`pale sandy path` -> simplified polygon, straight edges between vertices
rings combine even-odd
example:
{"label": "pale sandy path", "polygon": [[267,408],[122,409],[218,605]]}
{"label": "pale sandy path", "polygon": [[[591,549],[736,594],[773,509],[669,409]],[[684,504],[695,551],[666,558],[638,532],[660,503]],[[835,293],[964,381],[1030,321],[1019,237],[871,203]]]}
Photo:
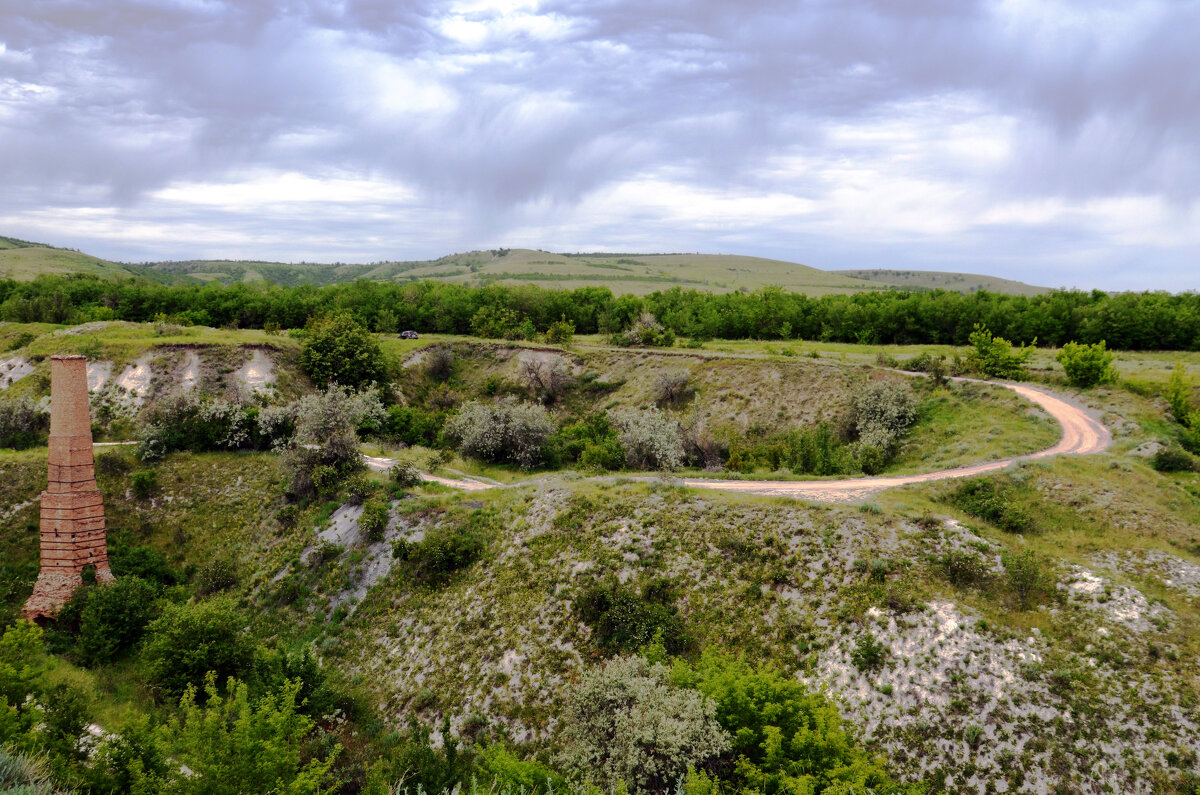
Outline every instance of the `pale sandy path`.
{"label": "pale sandy path", "polygon": [[[984,382],[1007,388],[1038,405],[1059,422],[1062,428],[1062,436],[1054,446],[1032,454],[1007,458],[951,469],[914,475],[872,477],[825,481],[754,481],[695,478],[680,481],[688,487],[741,492],[767,496],[784,496],[823,502],[845,502],[859,500],[886,489],[904,485],[977,475],[1006,468],[1016,462],[1058,455],[1085,455],[1103,452],[1111,442],[1111,435],[1108,429],[1084,410],[1043,389],[1021,384],[998,382]],[[474,480],[456,480],[423,474],[424,479],[469,491],[493,488],[493,484]],[[377,470],[385,470],[395,463],[394,459],[365,457],[368,465]]]}
{"label": "pale sandy path", "polygon": [[1041,407],[1059,422],[1063,430],[1060,440],[1054,446],[1032,454],[1001,459],[946,470],[907,476],[885,476],[826,481],[741,481],[684,479],[683,483],[691,487],[738,491],[771,496],[787,496],[818,501],[843,502],[861,499],[886,489],[904,485],[977,475],[1006,468],[1016,462],[1058,455],[1085,455],[1103,452],[1111,442],[1110,431],[1085,411],[1042,389],[1020,384],[989,382],[1008,388]]}

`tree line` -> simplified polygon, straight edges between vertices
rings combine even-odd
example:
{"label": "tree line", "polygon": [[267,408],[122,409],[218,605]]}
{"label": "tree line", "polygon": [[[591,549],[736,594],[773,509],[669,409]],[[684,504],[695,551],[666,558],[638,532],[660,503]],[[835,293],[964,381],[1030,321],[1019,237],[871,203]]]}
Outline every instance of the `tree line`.
{"label": "tree line", "polygon": [[400,284],[367,281],[325,286],[231,285],[162,285],[140,280],[113,281],[77,274],[41,277],[31,283],[0,279],[0,320],[18,322],[80,323],[98,320],[149,321],[163,315],[191,324],[248,328],[301,328],[314,316],[345,311],[372,330],[386,333],[410,328],[418,331],[519,338],[545,332],[555,321],[568,321],[579,334],[623,332],[647,311],[675,335],[695,339],[798,339],[875,344],[967,344],[976,323],[1006,339],[1060,346],[1068,342],[1096,343],[1104,339],[1111,350],[1200,350],[1200,293],[1118,292],[1059,290],[1035,296],[1018,296],[981,291],[969,294],[946,291],[885,291],[813,297],[769,287],[750,292],[718,294],[676,287],[645,296],[615,295],[604,286],[561,290],[528,285],[489,284],[481,287],[431,281]]}

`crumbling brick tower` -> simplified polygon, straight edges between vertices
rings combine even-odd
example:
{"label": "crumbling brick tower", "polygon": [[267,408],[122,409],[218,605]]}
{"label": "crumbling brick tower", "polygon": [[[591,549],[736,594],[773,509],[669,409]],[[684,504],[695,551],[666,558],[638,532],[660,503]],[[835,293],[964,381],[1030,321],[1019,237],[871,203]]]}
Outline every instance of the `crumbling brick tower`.
{"label": "crumbling brick tower", "polygon": [[109,582],[114,579],[108,564],[104,508],[95,477],[85,356],[52,356],[51,361],[51,420],[48,463],[48,487],[41,495],[40,534],[41,569],[32,594],[24,607],[23,616],[31,620],[53,616],[82,584],[82,570],[94,565],[97,582]]}

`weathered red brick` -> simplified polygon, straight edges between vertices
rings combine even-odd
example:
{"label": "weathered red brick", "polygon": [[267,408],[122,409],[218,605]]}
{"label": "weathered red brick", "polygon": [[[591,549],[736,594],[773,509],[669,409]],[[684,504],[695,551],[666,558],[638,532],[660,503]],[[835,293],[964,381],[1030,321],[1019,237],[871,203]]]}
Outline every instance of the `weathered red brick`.
{"label": "weathered red brick", "polygon": [[106,583],[115,580],[107,563],[106,528],[102,497],[96,486],[86,375],[86,359],[81,356],[53,356],[51,360],[51,430],[49,443],[48,486],[41,496],[41,515],[40,546],[41,569],[32,594],[23,608],[23,616],[31,620],[53,616],[82,584],[82,570],[94,565],[97,582]]}

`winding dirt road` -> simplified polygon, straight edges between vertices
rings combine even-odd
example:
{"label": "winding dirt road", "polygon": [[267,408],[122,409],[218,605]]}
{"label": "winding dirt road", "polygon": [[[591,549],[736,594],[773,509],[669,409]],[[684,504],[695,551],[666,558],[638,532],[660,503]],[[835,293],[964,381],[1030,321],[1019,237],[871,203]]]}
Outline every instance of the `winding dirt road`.
{"label": "winding dirt road", "polygon": [[[916,475],[871,477],[820,481],[753,481],[698,478],[684,478],[681,482],[688,487],[740,492],[768,496],[783,496],[822,502],[853,502],[892,487],[977,475],[1006,468],[1016,462],[1060,455],[1085,455],[1103,452],[1112,441],[1108,429],[1082,409],[1042,389],[1026,385],[1000,382],[986,382],[1007,388],[1041,407],[1059,422],[1063,430],[1059,441],[1054,446],[1032,454],[990,461],[978,464]],[[496,487],[494,483],[475,479],[457,480],[423,474],[425,479],[455,488],[472,491]],[[373,469],[384,470],[396,463],[393,459],[367,457],[366,461]]]}

